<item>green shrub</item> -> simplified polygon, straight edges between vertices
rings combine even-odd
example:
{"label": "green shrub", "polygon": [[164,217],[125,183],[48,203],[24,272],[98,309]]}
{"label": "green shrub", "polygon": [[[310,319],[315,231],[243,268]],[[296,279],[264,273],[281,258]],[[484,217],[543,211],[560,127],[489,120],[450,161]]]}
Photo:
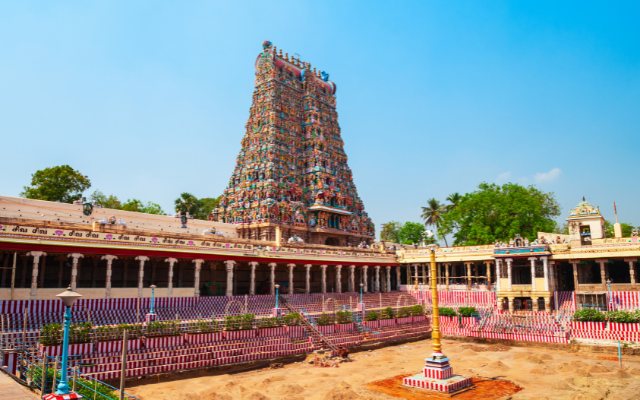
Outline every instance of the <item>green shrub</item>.
{"label": "green shrub", "polygon": [[353,313],[349,311],[345,310],[341,311],[336,312],[336,322],[339,324],[344,324],[353,322]]}
{"label": "green shrub", "polygon": [[[40,343],[48,346],[62,344],[63,330],[62,325],[57,323],[52,324],[47,324],[42,327],[40,333]],[[93,328],[91,323],[85,322],[84,323],[72,324],[70,325],[69,334],[69,344],[82,343],[86,343],[90,341]]]}
{"label": "green shrub", "polygon": [[149,337],[170,336],[180,335],[180,327],[178,321],[152,321],[147,324],[145,332],[145,336]]}
{"label": "green shrub", "polygon": [[257,320],[256,324],[258,328],[264,328],[277,327],[282,325],[283,323],[283,319],[278,317],[269,317],[267,318],[262,318]]}
{"label": "green shrub", "polygon": [[[143,335],[142,334],[143,330],[143,325],[141,324],[121,324],[117,325],[117,326],[120,331],[122,331],[127,330],[128,334],[128,339],[134,339],[138,338]],[[120,337],[122,336],[121,334]]]}
{"label": "green shrub", "polygon": [[421,316],[425,314],[425,311],[423,306],[418,304],[410,307],[410,311],[409,311],[412,316]]}
{"label": "green shrub", "polygon": [[453,317],[457,316],[457,312],[452,308],[446,307],[440,307],[439,310],[439,315],[445,317]]}
{"label": "green shrub", "polygon": [[398,310],[397,315],[398,318],[402,318],[407,317],[412,315],[412,307],[402,307]]}
{"label": "green shrub", "polygon": [[463,317],[472,317],[476,315],[477,313],[477,311],[475,307],[459,307],[458,310],[458,314]]}
{"label": "green shrub", "polygon": [[58,323],[52,323],[50,324],[46,324],[41,327],[39,340],[41,344],[47,346],[51,346],[58,345],[62,343],[62,325]]}
{"label": "green shrub", "polygon": [[215,319],[211,319],[213,320],[198,320],[196,323],[195,328],[196,332],[202,333],[206,333],[215,332],[220,330],[218,323]]}
{"label": "green shrub", "polygon": [[244,314],[236,316],[225,316],[225,329],[230,331],[237,330],[246,330],[253,329],[254,324],[255,320],[255,314]]}
{"label": "green shrub", "polygon": [[605,321],[605,314],[597,310],[593,309],[582,309],[584,310],[579,310],[575,312],[574,316],[574,320],[578,321],[587,322],[600,322]]}
{"label": "green shrub", "polygon": [[380,312],[380,319],[392,319],[395,317],[395,313],[392,307],[387,307]]}
{"label": "green shrub", "polygon": [[368,321],[376,321],[380,319],[380,314],[376,311],[370,311],[365,313],[365,320]]}
{"label": "green shrub", "polygon": [[612,322],[627,323],[635,323],[640,322],[640,313],[636,312],[622,311],[611,311],[606,313],[606,318]]}
{"label": "green shrub", "polygon": [[324,313],[319,316],[318,316],[316,321],[318,325],[322,326],[327,325],[329,325],[333,323],[333,316],[328,314],[327,314]]}
{"label": "green shrub", "polygon": [[298,313],[291,313],[284,315],[283,320],[285,325],[292,326],[294,326],[301,325],[302,317],[302,315]]}

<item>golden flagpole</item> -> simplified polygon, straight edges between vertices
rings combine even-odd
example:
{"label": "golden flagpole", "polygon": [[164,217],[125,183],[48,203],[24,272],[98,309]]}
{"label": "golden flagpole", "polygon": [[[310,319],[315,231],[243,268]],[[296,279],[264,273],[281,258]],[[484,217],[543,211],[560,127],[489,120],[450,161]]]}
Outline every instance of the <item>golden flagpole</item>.
{"label": "golden flagpole", "polygon": [[435,246],[430,248],[430,281],[432,300],[432,344],[434,353],[441,354],[441,338],[439,318],[438,298],[437,281],[437,271],[435,251]]}

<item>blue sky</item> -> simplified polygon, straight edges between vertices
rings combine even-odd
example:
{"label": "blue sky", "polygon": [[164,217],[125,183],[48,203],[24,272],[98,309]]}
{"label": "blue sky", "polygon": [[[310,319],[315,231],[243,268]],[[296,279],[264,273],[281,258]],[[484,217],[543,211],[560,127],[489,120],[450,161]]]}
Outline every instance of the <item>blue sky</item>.
{"label": "blue sky", "polygon": [[0,194],[17,196],[36,169],[67,163],[92,178],[93,188],[125,198],[158,201],[168,212],[179,192],[188,191],[200,196],[214,196],[223,192],[233,168],[248,115],[253,86],[254,61],[264,39],[326,71],[337,84],[338,110],[345,146],[361,197],[377,225],[390,220],[419,220],[420,208],[430,196],[443,199],[450,193],[472,191],[481,181],[529,183],[556,194],[565,215],[584,195],[611,219],[614,199],[622,220],[640,225],[638,152],[640,145],[640,3],[636,2],[369,1],[185,2],[140,1],[68,2],[0,1],[0,131],[2,154]]}

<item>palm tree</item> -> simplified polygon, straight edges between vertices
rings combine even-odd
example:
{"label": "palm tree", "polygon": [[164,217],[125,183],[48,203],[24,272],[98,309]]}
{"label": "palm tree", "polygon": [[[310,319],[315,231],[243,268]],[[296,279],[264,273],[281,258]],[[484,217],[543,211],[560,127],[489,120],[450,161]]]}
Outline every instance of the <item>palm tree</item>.
{"label": "palm tree", "polygon": [[180,213],[181,212],[188,212],[192,216],[196,215],[199,207],[198,200],[195,196],[189,193],[183,192],[185,193],[181,193],[180,197],[176,199],[174,203],[176,212]]}
{"label": "palm tree", "polygon": [[450,194],[446,199],[450,204],[447,205],[447,211],[449,211],[455,208],[460,202],[462,198],[462,195],[461,195],[457,192]]}
{"label": "palm tree", "polygon": [[[427,206],[422,208],[422,217],[425,221],[425,225],[430,226],[434,226],[439,233],[442,220],[444,215],[447,211],[447,207],[436,199],[432,198],[427,201]],[[444,235],[441,237],[445,240],[445,244],[448,248],[448,244],[445,236]]]}

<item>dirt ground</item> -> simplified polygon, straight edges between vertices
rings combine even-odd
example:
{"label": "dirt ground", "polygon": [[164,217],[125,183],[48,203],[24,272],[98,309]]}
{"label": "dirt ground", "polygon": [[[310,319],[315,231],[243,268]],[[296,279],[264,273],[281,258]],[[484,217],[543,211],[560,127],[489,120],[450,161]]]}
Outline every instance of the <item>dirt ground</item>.
{"label": "dirt ground", "polygon": [[[357,353],[352,355],[354,362],[341,364],[339,368],[321,368],[302,362],[287,365],[278,369],[264,369],[240,373],[190,378],[161,383],[140,385],[126,390],[144,400],[168,399],[227,400],[236,399],[259,400],[349,400],[398,399],[373,390],[371,383],[401,375],[415,374],[421,370],[424,358],[430,354],[430,340],[425,340],[371,351]],[[617,399],[640,399],[640,356],[626,356],[623,360],[623,369],[619,369],[615,349],[609,354],[550,349],[539,347],[511,347],[500,344],[480,344],[446,340],[442,343],[444,352],[450,359],[455,373],[482,379],[493,378],[508,380],[523,388],[521,391],[503,398],[522,399]],[[478,393],[473,398],[482,399],[486,397]]]}

